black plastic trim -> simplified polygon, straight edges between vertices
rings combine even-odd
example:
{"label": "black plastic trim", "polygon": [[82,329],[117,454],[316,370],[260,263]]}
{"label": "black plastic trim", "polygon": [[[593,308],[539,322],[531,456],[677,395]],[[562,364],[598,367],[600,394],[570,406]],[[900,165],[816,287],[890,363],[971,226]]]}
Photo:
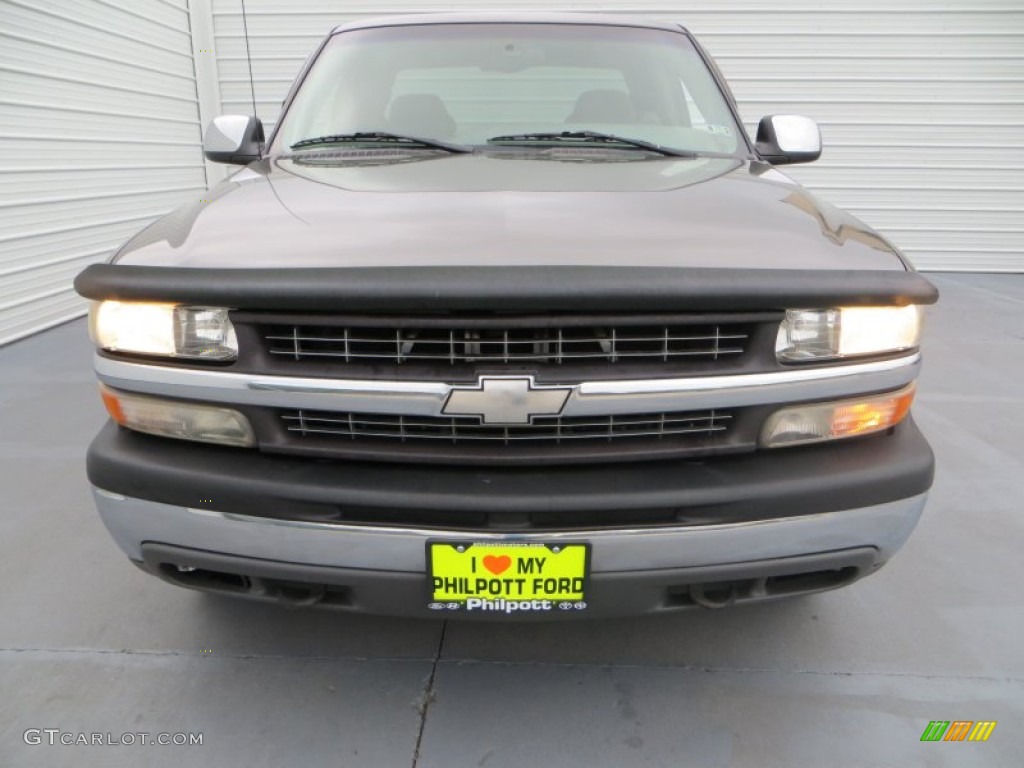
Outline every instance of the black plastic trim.
{"label": "black plastic trim", "polygon": [[[864,547],[742,563],[645,571],[591,573],[586,593],[587,609],[506,614],[502,612],[429,611],[425,575],[420,573],[328,567],[237,556],[155,543],[144,543],[142,549],[144,561],[136,563],[142,569],[174,585],[234,597],[277,602],[292,608],[315,607],[388,615],[478,621],[545,621],[649,614],[704,607],[720,607],[824,591],[844,586],[879,569],[877,549]],[[733,599],[721,600],[718,595],[731,590]]]}
{"label": "black plastic trim", "polygon": [[364,312],[447,312],[465,310],[557,311],[730,311],[883,304],[932,304],[938,299],[938,290],[917,272],[890,270],[802,270],[654,268],[571,266],[499,267],[310,268],[306,269],[218,269],[151,267],[98,264],[89,267],[76,277],[75,289],[89,299],[160,300],[249,309]]}
{"label": "black plastic trim", "polygon": [[89,447],[86,470],[93,485],[122,495],[169,504],[280,519],[343,521],[345,505],[401,512],[406,525],[431,527],[431,510],[482,511],[489,514],[488,527],[510,525],[534,512],[580,511],[580,527],[586,527],[587,511],[676,508],[677,524],[703,524],[789,517],[870,506],[919,495],[931,487],[934,465],[932,450],[910,418],[888,434],[819,445],[699,460],[679,460],[559,467],[471,467],[373,463],[272,456],[250,450],[212,446],[133,433],[109,422]]}

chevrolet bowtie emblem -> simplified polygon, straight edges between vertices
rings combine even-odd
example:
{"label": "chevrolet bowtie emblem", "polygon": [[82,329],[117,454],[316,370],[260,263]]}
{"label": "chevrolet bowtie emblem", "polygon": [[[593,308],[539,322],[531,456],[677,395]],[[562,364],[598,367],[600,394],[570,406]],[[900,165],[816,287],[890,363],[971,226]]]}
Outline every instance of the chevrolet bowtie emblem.
{"label": "chevrolet bowtie emblem", "polygon": [[536,386],[532,377],[491,377],[483,376],[475,387],[453,387],[442,410],[442,414],[457,416],[479,415],[483,424],[529,424],[533,416],[554,416],[560,414],[573,388],[566,386]]}

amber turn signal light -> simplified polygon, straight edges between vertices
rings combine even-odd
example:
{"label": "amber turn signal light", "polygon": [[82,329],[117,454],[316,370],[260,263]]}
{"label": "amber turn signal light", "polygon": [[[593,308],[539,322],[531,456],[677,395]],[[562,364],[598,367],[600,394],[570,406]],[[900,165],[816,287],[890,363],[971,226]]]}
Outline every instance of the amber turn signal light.
{"label": "amber turn signal light", "polygon": [[848,438],[883,431],[896,425],[905,418],[913,402],[916,386],[912,383],[901,389],[891,392],[857,398],[785,408],[774,413],[766,421],[762,429],[760,442],[763,447],[781,447]]}
{"label": "amber turn signal light", "polygon": [[255,445],[255,436],[251,425],[246,417],[236,410],[217,406],[173,400],[118,391],[101,385],[100,389],[103,402],[111,418],[121,426],[140,432],[166,437],[232,446],[249,447]]}

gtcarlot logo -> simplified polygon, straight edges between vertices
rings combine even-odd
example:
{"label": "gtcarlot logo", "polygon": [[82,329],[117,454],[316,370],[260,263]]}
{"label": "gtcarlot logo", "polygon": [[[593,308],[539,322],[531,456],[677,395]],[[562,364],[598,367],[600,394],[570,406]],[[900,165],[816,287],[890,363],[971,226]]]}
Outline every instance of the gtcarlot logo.
{"label": "gtcarlot logo", "polygon": [[70,732],[55,728],[31,728],[24,731],[23,738],[26,745],[101,746],[134,746],[138,745],[176,746],[203,745],[203,733],[171,733],[127,732],[116,735],[110,732],[100,733]]}

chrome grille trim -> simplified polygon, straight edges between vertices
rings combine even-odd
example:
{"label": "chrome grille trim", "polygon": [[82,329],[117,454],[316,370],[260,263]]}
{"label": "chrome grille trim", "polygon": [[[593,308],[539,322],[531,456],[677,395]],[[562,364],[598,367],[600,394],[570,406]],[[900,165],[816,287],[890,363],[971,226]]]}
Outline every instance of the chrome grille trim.
{"label": "chrome grille trim", "polygon": [[[771,373],[587,382],[576,385],[563,410],[562,417],[578,416],[704,410],[838,398],[899,388],[916,379],[922,362],[919,352],[889,360],[796,368]],[[98,354],[93,358],[97,375],[106,385],[126,391],[209,402],[296,409],[401,414],[411,416],[440,416],[453,387],[445,382],[374,379],[345,379],[259,375],[120,360]]]}
{"label": "chrome grille trim", "polygon": [[535,417],[532,423],[520,425],[499,425],[483,424],[475,417],[409,417],[401,415],[308,411],[285,411],[281,415],[287,432],[300,438],[321,436],[351,439],[389,439],[404,442],[422,440],[442,440],[456,445],[481,441],[509,444],[525,442],[559,444],[565,441],[593,440],[607,442],[635,438],[658,440],[690,436],[711,437],[727,431],[733,414],[714,410],[703,412],[677,412],[599,417]]}
{"label": "chrome grille trim", "polygon": [[618,326],[612,325],[506,328],[468,327],[378,328],[304,325],[265,326],[263,336],[268,353],[284,360],[385,364],[432,363],[463,364],[526,363],[559,365],[570,362],[622,363],[629,361],[650,361],[715,360],[744,353],[750,335],[741,324],[657,325]]}

